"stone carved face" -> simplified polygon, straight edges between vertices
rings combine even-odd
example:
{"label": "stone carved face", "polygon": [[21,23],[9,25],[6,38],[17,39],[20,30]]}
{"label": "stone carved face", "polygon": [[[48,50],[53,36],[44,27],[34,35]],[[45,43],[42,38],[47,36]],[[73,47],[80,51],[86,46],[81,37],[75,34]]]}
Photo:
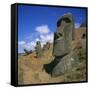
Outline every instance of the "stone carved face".
{"label": "stone carved face", "polygon": [[61,20],[58,20],[57,25],[57,29],[55,33],[54,34],[54,42],[53,55],[56,56],[61,56],[69,52],[70,52],[71,46],[72,36],[72,32],[74,28],[73,19],[71,14],[66,14],[59,19]]}
{"label": "stone carved face", "polygon": [[36,43],[36,47],[35,47],[37,58],[43,57],[42,56],[42,50],[40,41],[37,41]]}

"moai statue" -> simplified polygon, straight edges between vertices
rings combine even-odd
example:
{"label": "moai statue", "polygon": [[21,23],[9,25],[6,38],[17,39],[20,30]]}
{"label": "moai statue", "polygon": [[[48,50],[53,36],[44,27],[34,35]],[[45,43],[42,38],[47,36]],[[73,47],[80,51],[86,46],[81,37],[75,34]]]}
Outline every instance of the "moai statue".
{"label": "moai statue", "polygon": [[37,41],[36,43],[36,47],[35,47],[37,58],[43,57],[42,56],[42,50],[40,41]]}
{"label": "moai statue", "polygon": [[46,45],[47,44],[43,45],[43,51],[46,51]]}
{"label": "moai statue", "polygon": [[47,64],[44,65],[45,71],[50,74],[52,75],[50,76],[58,76],[62,74],[71,69],[74,65],[73,66],[72,61],[74,64],[76,59],[74,58],[76,57],[73,53],[72,51],[71,44],[73,37],[74,23],[73,19],[72,14],[68,13],[66,14],[64,14],[57,22],[57,29],[55,33],[54,34],[53,52],[53,56],[55,57],[53,61],[51,63]]}
{"label": "moai statue", "polygon": [[43,51],[49,50],[50,48],[50,43],[48,41],[43,47]]}
{"label": "moai statue", "polygon": [[54,34],[54,40],[53,53],[54,56],[61,56],[67,54],[71,51],[71,45],[72,39],[72,35],[74,28],[74,23],[73,25],[74,21],[73,23],[73,18],[71,14],[69,13],[68,13],[64,15],[57,21],[57,29],[55,33]]}
{"label": "moai statue", "polygon": [[46,44],[47,49],[49,50],[50,48],[50,43],[48,41]]}

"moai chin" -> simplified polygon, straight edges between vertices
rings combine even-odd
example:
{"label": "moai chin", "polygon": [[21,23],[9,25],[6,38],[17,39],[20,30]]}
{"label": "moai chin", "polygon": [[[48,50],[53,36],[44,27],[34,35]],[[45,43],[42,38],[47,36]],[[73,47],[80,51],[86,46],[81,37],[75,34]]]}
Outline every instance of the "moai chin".
{"label": "moai chin", "polygon": [[56,56],[61,56],[67,54],[71,51],[71,45],[73,33],[74,27],[74,23],[73,19],[72,14],[68,13],[66,14],[64,14],[57,22],[57,29],[55,33],[54,34],[54,44],[53,48],[54,46],[53,51],[53,55]]}
{"label": "moai chin", "polygon": [[40,41],[37,41],[36,43],[36,47],[35,47],[37,58],[41,58],[42,56],[42,50]]}

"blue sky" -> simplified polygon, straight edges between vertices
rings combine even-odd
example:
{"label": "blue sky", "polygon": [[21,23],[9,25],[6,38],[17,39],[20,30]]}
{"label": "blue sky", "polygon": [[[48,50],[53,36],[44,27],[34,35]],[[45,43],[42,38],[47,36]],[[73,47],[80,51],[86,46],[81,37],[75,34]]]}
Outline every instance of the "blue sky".
{"label": "blue sky", "polygon": [[64,14],[69,12],[72,13],[72,14],[74,18],[75,23],[75,27],[77,27],[83,22],[86,20],[86,9],[76,8],[54,7],[45,7],[37,6],[23,5],[19,5],[18,8],[18,52],[21,53],[22,53],[24,48],[26,48],[28,50],[34,50],[35,45],[36,41],[40,41],[42,45],[43,46],[47,41],[52,42],[53,42],[53,32],[57,31],[56,30],[56,24],[58,19]]}

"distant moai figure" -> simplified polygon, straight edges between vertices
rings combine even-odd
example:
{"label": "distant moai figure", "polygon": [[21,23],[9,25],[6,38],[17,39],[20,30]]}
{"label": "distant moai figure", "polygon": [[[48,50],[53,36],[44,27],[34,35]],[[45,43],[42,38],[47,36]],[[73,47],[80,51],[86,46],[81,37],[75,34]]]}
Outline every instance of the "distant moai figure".
{"label": "distant moai figure", "polygon": [[50,49],[50,42],[47,42],[46,45],[47,49]]}
{"label": "distant moai figure", "polygon": [[77,56],[73,53],[71,46],[72,41],[73,39],[74,23],[72,14],[68,13],[66,14],[64,14],[57,22],[57,29],[55,33],[54,34],[54,40],[53,47],[53,51],[52,53],[55,58],[54,59],[51,63],[47,64],[44,65],[45,71],[50,74],[52,75],[50,76],[58,76],[66,72],[66,71],[70,71],[74,66],[73,63],[74,63],[76,67],[77,63],[74,62],[79,61],[77,60],[79,59],[75,57]]}
{"label": "distant moai figure", "polygon": [[48,41],[43,47],[43,51],[49,50],[50,48],[50,43]]}
{"label": "distant moai figure", "polygon": [[36,44],[35,49],[37,57],[38,58],[42,57],[43,53],[42,55],[42,50],[40,41],[37,41]]}
{"label": "distant moai figure", "polygon": [[74,23],[72,15],[69,13],[68,13],[64,15],[57,21],[57,29],[55,33],[54,34],[54,40],[53,53],[54,56],[61,56],[65,54],[68,54],[71,50],[71,44],[73,36],[72,36],[74,29]]}

